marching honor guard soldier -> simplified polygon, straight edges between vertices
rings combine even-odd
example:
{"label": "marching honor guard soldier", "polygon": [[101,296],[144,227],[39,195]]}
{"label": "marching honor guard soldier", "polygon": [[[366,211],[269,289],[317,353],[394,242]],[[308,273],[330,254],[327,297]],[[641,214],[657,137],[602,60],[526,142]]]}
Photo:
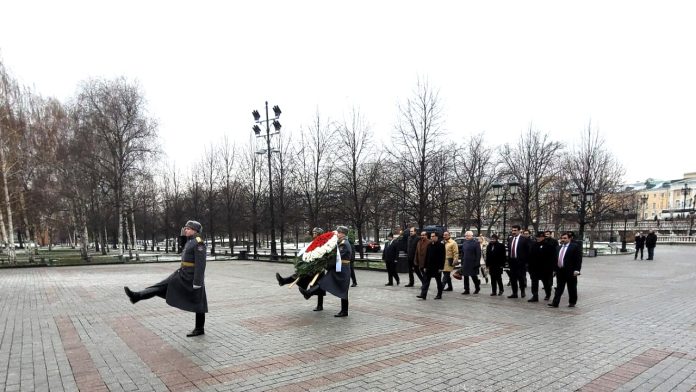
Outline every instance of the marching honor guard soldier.
{"label": "marching honor guard soldier", "polygon": [[[305,288],[309,285],[313,278],[312,276],[299,276],[299,277],[295,274],[286,277],[282,277],[277,271],[275,275],[279,285],[282,286],[296,282],[298,289]],[[323,304],[324,294],[318,293],[317,298],[317,304],[313,311],[323,311]],[[312,230],[312,239],[314,239],[318,236],[324,233],[324,230],[318,227],[314,227]],[[305,252],[306,246],[300,253],[301,254]]]}
{"label": "marching honor guard soldier", "polygon": [[124,290],[132,303],[158,296],[164,298],[169,305],[185,311],[196,313],[195,322],[195,328],[186,337],[200,336],[204,334],[205,315],[208,311],[207,297],[204,282],[204,276],[206,264],[206,246],[201,236],[202,226],[198,221],[188,220],[182,230],[184,234],[188,239],[183,249],[180,268],[162,281],[141,291],[132,291],[126,286]]}
{"label": "marching honor guard soldier", "polygon": [[350,261],[352,250],[347,237],[348,232],[348,228],[344,226],[338,226],[336,230],[338,239],[337,246],[337,251],[341,261],[334,263],[330,262],[327,266],[328,271],[319,281],[319,283],[307,290],[301,287],[299,289],[307,300],[314,294],[322,295],[326,291],[341,299],[341,311],[333,316],[338,317],[348,317],[348,292],[350,284]]}

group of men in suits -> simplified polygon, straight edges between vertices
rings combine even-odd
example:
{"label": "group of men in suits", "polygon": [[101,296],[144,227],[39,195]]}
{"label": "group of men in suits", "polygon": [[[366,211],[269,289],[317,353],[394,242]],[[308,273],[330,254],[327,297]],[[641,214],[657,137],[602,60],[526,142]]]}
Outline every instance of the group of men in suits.
{"label": "group of men in suits", "polygon": [[577,300],[577,278],[580,274],[582,262],[582,246],[573,240],[573,232],[563,232],[559,244],[551,237],[549,232],[538,232],[535,241],[528,237],[523,236],[519,224],[511,227],[511,234],[507,241],[510,282],[512,293],[508,298],[518,298],[518,292],[523,299],[526,295],[526,276],[528,271],[531,278],[531,290],[532,296],[527,302],[538,302],[539,281],[542,282],[546,300],[550,300],[554,274],[556,278],[556,289],[550,307],[558,307],[562,296],[567,285],[569,297],[569,307],[575,307]]}

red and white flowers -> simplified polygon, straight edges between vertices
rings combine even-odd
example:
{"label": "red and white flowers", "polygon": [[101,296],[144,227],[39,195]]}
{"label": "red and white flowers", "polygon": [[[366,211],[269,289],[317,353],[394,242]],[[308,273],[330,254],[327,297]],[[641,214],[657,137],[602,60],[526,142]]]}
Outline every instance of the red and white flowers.
{"label": "red and white flowers", "polygon": [[335,249],[337,245],[338,239],[336,231],[331,231],[320,235],[313,240],[302,255],[302,261],[308,262],[319,259],[323,257]]}

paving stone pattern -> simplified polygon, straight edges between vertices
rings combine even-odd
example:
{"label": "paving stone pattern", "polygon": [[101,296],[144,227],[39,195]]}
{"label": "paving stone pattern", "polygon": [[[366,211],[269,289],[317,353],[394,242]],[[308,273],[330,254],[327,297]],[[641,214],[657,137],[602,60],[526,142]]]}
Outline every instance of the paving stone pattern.
{"label": "paving stone pattern", "polygon": [[546,307],[546,302],[529,303],[524,299],[507,299],[509,286],[503,296],[489,296],[490,284],[483,284],[481,294],[464,296],[461,280],[442,300],[434,300],[434,284],[426,302],[416,298],[420,288],[385,287],[387,273],[357,270],[358,287],[351,289],[349,318],[333,318],[340,306],[338,298],[326,296],[323,312],[312,312],[316,300],[305,301],[296,288],[278,287],[273,273],[291,274],[292,265],[245,261],[209,262],[206,280],[210,310],[206,322],[206,335],[194,338],[184,336],[193,327],[194,315],[170,307],[158,297],[132,305],[123,292],[124,284],[138,290],[159,281],[178,267],[175,263],[0,270],[0,391],[496,391],[696,391],[696,247],[659,246],[654,261],[635,261],[629,256],[586,257],[579,283],[579,306],[567,309],[567,292],[558,309]]}

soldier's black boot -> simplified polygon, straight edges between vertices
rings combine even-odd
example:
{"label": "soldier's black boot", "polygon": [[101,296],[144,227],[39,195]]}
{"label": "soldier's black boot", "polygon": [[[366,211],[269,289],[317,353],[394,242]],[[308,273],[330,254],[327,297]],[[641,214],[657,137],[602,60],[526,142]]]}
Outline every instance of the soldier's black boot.
{"label": "soldier's black boot", "polygon": [[323,309],[323,300],[324,296],[322,295],[318,295],[317,298],[317,306],[312,310],[315,311],[322,311]]}
{"label": "soldier's black boot", "polygon": [[160,290],[159,288],[155,287],[150,287],[135,293],[133,293],[137,295],[139,301],[140,300],[145,300],[154,297]]}
{"label": "soldier's black boot", "polygon": [[140,298],[137,292],[134,292],[130,290],[127,286],[124,286],[124,290],[127,296],[128,296],[131,303],[134,304],[140,300]]}
{"label": "soldier's black boot", "polygon": [[346,299],[341,299],[341,311],[338,313],[333,316],[335,317],[347,317],[348,315],[348,300]]}
{"label": "soldier's black boot", "polygon": [[284,278],[278,273],[276,273],[276,278],[280,286],[294,282],[296,278],[295,275],[292,275],[286,278]]}
{"label": "soldier's black boot", "polygon": [[196,313],[196,317],[195,328],[191,332],[186,335],[188,337],[193,337],[197,336],[202,335],[204,334],[205,314],[206,313]]}
{"label": "soldier's black boot", "polygon": [[304,289],[303,287],[299,287],[299,291],[302,293],[306,300],[308,300],[311,296],[316,294],[319,289],[319,285],[314,285],[316,286],[313,286],[308,289]]}

